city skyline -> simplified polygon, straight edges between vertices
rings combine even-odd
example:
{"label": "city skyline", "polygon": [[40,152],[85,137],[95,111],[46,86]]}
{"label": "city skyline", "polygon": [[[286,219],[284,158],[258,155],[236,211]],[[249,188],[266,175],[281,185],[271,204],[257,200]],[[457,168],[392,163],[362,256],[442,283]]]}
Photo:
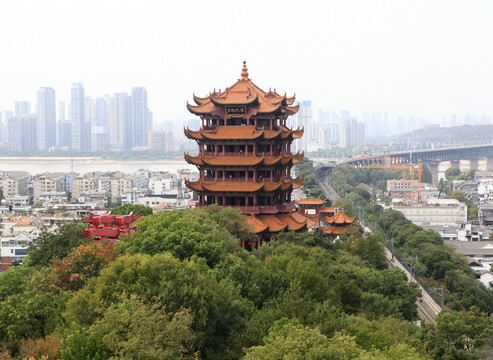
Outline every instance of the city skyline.
{"label": "city skyline", "polygon": [[[493,106],[489,100],[493,95],[493,46],[488,36],[493,32],[493,3],[486,1],[471,2],[461,1],[408,1],[400,2],[384,1],[310,2],[302,4],[295,1],[261,3],[253,1],[239,9],[234,2],[216,1],[181,4],[146,1],[137,3],[116,1],[73,3],[52,0],[40,3],[20,1],[3,6],[0,16],[1,48],[15,51],[15,56],[3,58],[4,64],[1,69],[0,109],[7,110],[17,99],[27,99],[33,104],[38,86],[52,87],[62,99],[67,99],[71,82],[84,83],[87,92],[99,97],[133,85],[146,86],[150,95],[148,101],[157,121],[188,118],[185,106],[191,88],[200,96],[206,95],[211,85],[229,83],[238,77],[238,68],[243,60],[247,61],[252,79],[257,85],[274,84],[301,99],[311,99],[315,107],[327,109],[351,109],[355,112],[383,109],[391,113],[422,117],[427,121],[438,121],[448,113],[475,113],[493,117]],[[210,44],[219,32],[225,50],[220,57],[212,54]],[[119,35],[106,42],[101,36],[109,31],[117,31]],[[285,45],[274,44],[271,37],[286,37]],[[32,61],[31,53],[50,54]],[[85,26],[87,19],[91,19],[91,29]],[[247,45],[256,38],[255,48]],[[32,89],[30,95],[26,97],[26,89]],[[30,26],[19,27],[20,22]]]}
{"label": "city skyline", "polygon": [[[14,112],[5,110],[2,122],[4,127],[0,132],[0,145],[13,151],[52,150],[64,150],[68,149],[90,151],[162,149],[167,151],[188,150],[192,144],[187,144],[181,130],[182,126],[197,129],[197,122],[190,119],[183,121],[176,120],[153,123],[153,114],[147,106],[147,89],[143,87],[133,87],[130,92],[118,92],[113,95],[95,98],[85,92],[84,84],[74,82],[71,87],[71,97],[68,107],[68,121],[65,114],[66,102],[57,98],[53,88],[41,87],[38,91],[38,99],[34,107],[27,101],[14,101]],[[492,118],[475,114],[452,114],[435,123],[426,122],[423,118],[414,116],[406,117],[384,111],[365,111],[361,114],[356,114],[350,110],[345,109],[338,111],[313,108],[311,100],[301,100],[299,113],[289,118],[288,126],[305,129],[305,137],[301,140],[296,140],[294,144],[296,150],[308,152],[337,146],[342,148],[355,146],[359,147],[366,146],[367,140],[380,138],[384,135],[399,135],[421,129],[443,126],[492,124]],[[11,122],[8,116],[18,115]]]}

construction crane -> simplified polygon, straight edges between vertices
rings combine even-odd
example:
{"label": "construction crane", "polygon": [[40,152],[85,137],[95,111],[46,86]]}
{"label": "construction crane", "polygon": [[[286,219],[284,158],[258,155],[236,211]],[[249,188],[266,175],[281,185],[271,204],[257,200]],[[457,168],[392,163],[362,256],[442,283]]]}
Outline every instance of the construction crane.
{"label": "construction crane", "polygon": [[[421,189],[422,179],[422,161],[417,164],[411,163],[391,163],[390,161],[386,162],[382,163],[371,163],[373,164],[354,166],[357,168],[370,168],[393,169],[403,169],[403,174],[402,185],[405,189],[406,181],[406,172],[409,168],[410,173],[411,189],[411,201],[414,202],[421,203],[422,199]],[[417,170],[418,183],[417,194],[417,199],[415,199],[415,190],[414,186],[415,176],[415,171]]]}

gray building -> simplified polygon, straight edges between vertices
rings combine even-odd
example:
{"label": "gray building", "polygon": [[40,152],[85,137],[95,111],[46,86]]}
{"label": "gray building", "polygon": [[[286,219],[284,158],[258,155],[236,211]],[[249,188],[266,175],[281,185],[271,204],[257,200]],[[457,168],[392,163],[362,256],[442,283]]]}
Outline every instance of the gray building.
{"label": "gray building", "polygon": [[58,142],[58,146],[61,147],[65,147],[72,148],[72,123],[69,121],[59,121],[58,126],[58,135],[59,133]]}
{"label": "gray building", "polygon": [[36,116],[24,116],[21,118],[14,117],[9,120],[8,127],[8,132],[9,150],[14,151],[30,151],[38,149],[38,133],[37,120]]}
{"label": "gray building", "polygon": [[85,98],[83,85],[78,83],[73,83],[71,89],[70,118],[72,129],[71,143],[73,149],[84,150],[91,150],[91,126],[90,122],[86,121],[85,112]]}
{"label": "gray building", "polygon": [[133,130],[132,121],[132,97],[125,93],[117,93],[110,101],[109,126],[110,148],[114,150],[131,149],[133,145],[132,142],[133,138],[132,134]]}
{"label": "gray building", "polygon": [[14,116],[18,118],[19,118],[26,115],[30,115],[30,103],[27,101],[15,101],[14,104]]}
{"label": "gray building", "polygon": [[149,144],[149,125],[147,101],[147,90],[143,87],[136,87],[132,89],[132,125],[133,129],[132,134],[133,136],[132,147],[147,147]]}
{"label": "gray building", "polygon": [[338,137],[340,147],[359,146],[363,146],[366,142],[366,131],[365,124],[357,122],[356,118],[341,118],[339,125],[339,139]]}
{"label": "gray building", "polygon": [[56,146],[56,112],[55,91],[51,88],[45,87],[41,87],[37,94],[38,104],[37,102],[38,126],[38,150],[45,150]]}
{"label": "gray building", "polygon": [[3,111],[3,117],[2,121],[5,126],[9,125],[8,124],[8,122],[13,116],[13,112],[11,111]]}

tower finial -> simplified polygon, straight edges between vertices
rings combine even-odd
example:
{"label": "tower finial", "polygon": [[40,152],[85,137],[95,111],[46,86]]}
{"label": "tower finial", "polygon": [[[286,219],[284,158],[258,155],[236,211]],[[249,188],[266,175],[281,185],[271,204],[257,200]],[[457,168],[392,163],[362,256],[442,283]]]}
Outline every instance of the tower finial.
{"label": "tower finial", "polygon": [[249,74],[248,75],[248,70],[246,66],[246,61],[243,61],[243,66],[241,74],[241,79],[244,80],[249,80],[248,76]]}

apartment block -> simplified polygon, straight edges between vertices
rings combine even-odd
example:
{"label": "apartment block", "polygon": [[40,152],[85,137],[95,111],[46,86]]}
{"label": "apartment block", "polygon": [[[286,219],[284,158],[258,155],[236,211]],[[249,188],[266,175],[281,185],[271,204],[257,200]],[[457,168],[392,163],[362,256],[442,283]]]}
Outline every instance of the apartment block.
{"label": "apartment block", "polygon": [[4,197],[28,196],[28,189],[29,175],[27,172],[19,171],[14,171],[7,174],[7,176],[0,180],[0,184],[2,185]]}
{"label": "apartment block", "polygon": [[109,179],[110,187],[110,197],[111,201],[116,201],[118,197],[123,197],[124,193],[125,195],[125,190],[132,189],[132,178],[123,177],[121,178],[113,178]]}
{"label": "apartment block", "polygon": [[42,194],[59,193],[64,192],[66,187],[65,182],[66,181],[64,173],[48,173],[36,177],[33,181],[33,201],[38,201]]}
{"label": "apartment block", "polygon": [[94,179],[92,178],[81,177],[77,177],[72,180],[72,199],[76,201],[77,200],[83,195],[85,194],[94,192],[96,187],[96,183]]}

